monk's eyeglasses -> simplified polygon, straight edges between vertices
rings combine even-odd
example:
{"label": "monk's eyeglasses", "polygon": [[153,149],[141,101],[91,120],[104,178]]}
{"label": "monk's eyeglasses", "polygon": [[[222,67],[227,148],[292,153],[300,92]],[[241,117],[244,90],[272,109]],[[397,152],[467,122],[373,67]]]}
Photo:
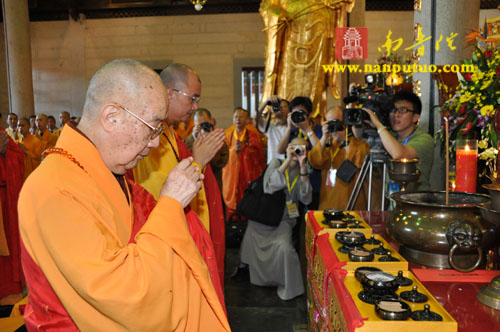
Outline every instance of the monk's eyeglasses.
{"label": "monk's eyeglasses", "polygon": [[150,124],[134,113],[132,112],[122,105],[117,103],[114,103],[115,106],[125,111],[134,117],[145,125],[149,128],[150,128],[152,132],[151,131],[150,139],[152,140],[154,139],[163,133],[167,127],[165,121],[161,121],[156,127]]}
{"label": "monk's eyeglasses", "polygon": [[189,98],[193,101],[191,102],[194,103],[198,104],[200,100],[201,97],[192,96],[192,95],[186,93],[175,88],[172,88],[172,90]]}

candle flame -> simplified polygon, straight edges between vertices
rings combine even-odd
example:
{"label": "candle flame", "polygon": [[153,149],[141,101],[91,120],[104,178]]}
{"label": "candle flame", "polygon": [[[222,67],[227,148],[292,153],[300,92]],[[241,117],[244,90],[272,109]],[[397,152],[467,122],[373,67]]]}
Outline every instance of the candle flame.
{"label": "candle flame", "polygon": [[408,161],[406,158],[401,159],[402,162],[405,163]]}
{"label": "candle flame", "polygon": [[469,151],[470,150],[469,145],[465,145],[465,151]]}

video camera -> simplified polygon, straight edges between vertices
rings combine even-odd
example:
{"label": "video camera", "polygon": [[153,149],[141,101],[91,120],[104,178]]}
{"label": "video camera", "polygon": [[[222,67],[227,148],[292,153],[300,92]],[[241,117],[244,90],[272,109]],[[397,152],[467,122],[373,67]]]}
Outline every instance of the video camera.
{"label": "video camera", "polygon": [[[389,115],[391,107],[390,96],[385,90],[375,90],[371,84],[365,87],[355,86],[351,88],[350,95],[343,100],[345,104],[357,102],[363,107],[372,110],[377,116],[384,126],[390,126]],[[343,110],[343,120],[346,125],[359,126],[357,127],[363,126],[366,120],[370,120],[369,116],[365,111],[360,108],[347,108]]]}
{"label": "video camera", "polygon": [[339,131],[343,131],[345,128],[343,121],[336,119],[334,120],[328,121],[327,126],[328,124],[328,131],[329,133],[333,133]]}
{"label": "video camera", "polygon": [[209,132],[212,131],[212,130],[214,126],[210,123],[206,121],[205,121],[200,124],[200,129],[205,132]]}

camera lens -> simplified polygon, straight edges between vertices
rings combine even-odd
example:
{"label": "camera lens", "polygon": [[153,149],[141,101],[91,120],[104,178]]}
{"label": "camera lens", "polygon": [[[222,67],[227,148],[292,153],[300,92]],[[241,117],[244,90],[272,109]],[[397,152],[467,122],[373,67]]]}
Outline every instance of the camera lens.
{"label": "camera lens", "polygon": [[205,121],[200,124],[200,126],[201,130],[206,132],[210,132],[212,130],[213,126],[212,124],[206,121]]}
{"label": "camera lens", "polygon": [[295,152],[296,155],[301,155],[303,151],[302,150],[301,148],[296,148],[294,152]]}
{"label": "camera lens", "polygon": [[291,120],[295,123],[299,123],[303,122],[306,118],[305,113],[302,111],[295,111],[297,112],[293,112],[291,116]]}
{"label": "camera lens", "polygon": [[329,121],[328,122],[328,132],[333,133],[335,132],[344,130],[344,123],[341,121],[337,119]]}

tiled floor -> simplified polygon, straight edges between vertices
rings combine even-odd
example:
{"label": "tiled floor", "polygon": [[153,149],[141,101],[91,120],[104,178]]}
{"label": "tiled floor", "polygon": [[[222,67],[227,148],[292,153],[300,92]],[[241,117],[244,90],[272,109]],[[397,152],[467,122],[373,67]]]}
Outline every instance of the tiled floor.
{"label": "tiled floor", "polygon": [[238,253],[239,249],[228,249],[226,250],[225,281],[225,297],[229,321],[231,328],[233,332],[303,332],[307,331],[307,319],[306,296],[304,295],[288,301],[282,301],[277,295],[275,287],[262,287],[251,285],[249,281],[248,275],[240,276],[233,278],[230,277],[239,261]]}

